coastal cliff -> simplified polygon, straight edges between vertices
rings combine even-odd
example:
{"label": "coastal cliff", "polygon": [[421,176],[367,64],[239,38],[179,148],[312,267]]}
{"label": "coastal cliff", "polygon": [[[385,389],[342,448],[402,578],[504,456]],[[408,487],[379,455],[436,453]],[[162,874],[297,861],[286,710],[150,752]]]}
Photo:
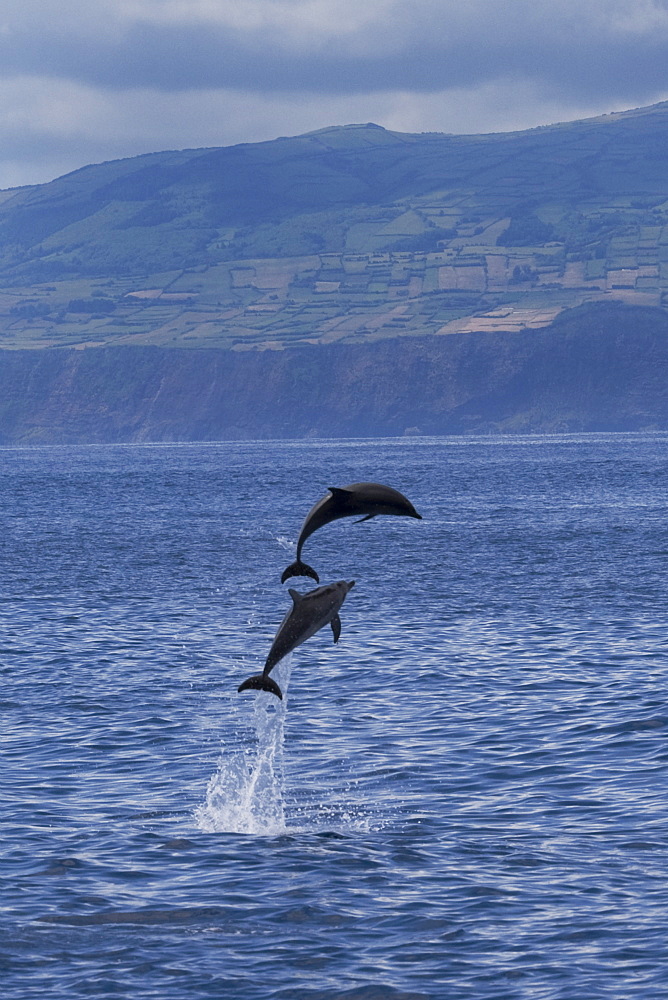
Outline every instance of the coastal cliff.
{"label": "coastal cliff", "polygon": [[269,438],[388,436],[426,434],[668,429],[668,316],[663,310],[630,308],[613,304],[570,310],[542,330],[387,339],[368,344],[340,344],[246,352],[212,349],[164,349],[155,346],[0,352],[0,444],[151,442]]}

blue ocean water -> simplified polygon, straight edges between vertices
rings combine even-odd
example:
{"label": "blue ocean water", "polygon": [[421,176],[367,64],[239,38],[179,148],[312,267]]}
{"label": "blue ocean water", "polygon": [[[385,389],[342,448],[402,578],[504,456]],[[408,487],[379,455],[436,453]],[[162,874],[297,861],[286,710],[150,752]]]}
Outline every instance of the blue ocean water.
{"label": "blue ocean water", "polygon": [[[239,997],[250,1000],[661,1000],[668,992],[668,436],[636,435],[1,449],[0,615],[1,790],[0,979],[4,999],[109,997],[166,1000]],[[367,479],[387,482],[408,495],[425,518],[335,522],[308,539],[303,554],[325,581],[356,579],[341,612],[343,631],[337,646],[326,628],[277,668],[286,699],[235,691],[240,681],[260,669],[290,599],[280,581],[305,513],[329,486]]]}

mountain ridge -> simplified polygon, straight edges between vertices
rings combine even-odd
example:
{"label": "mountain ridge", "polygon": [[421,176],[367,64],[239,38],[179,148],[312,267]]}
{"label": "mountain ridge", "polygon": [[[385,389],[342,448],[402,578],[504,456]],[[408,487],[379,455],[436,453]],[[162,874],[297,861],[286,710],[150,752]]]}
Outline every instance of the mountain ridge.
{"label": "mountain ridge", "polygon": [[[7,192],[0,199],[0,362],[5,400],[0,409],[0,434],[5,443],[73,440],[189,440],[201,437],[400,434],[415,427],[427,432],[665,427],[665,324],[668,301],[668,101],[651,107],[512,133],[469,135],[394,133],[372,123],[331,127],[262,143],[156,153],[85,167],[44,185]],[[429,406],[415,409],[428,386]]]}
{"label": "mountain ridge", "polygon": [[[18,348],[152,342],[165,346],[214,346],[244,349],[328,340],[336,326],[336,337],[350,342],[378,336],[412,335],[545,326],[563,309],[594,299],[616,298],[630,304],[662,306],[668,283],[663,265],[668,236],[668,102],[655,106],[517,132],[459,136],[440,133],[396,133],[372,123],[328,127],[298,136],[236,146],[160,152],[84,167],[44,185],[5,192],[0,204],[0,347]],[[499,323],[499,309],[510,319]]]}

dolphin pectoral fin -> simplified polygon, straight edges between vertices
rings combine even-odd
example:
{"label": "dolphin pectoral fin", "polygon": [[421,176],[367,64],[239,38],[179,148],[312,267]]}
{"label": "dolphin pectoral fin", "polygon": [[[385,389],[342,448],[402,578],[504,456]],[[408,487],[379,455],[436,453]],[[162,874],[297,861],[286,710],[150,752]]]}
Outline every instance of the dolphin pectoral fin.
{"label": "dolphin pectoral fin", "polygon": [[290,578],[294,576],[308,576],[315,580],[316,583],[319,583],[319,576],[313,568],[300,560],[297,560],[285,569],[281,577],[281,582],[283,583]]}
{"label": "dolphin pectoral fin", "polygon": [[337,643],[341,633],[341,622],[340,618],[337,613],[331,621],[331,628],[333,633],[334,639],[334,643]]}
{"label": "dolphin pectoral fin", "polygon": [[364,517],[359,519],[354,522],[355,524],[360,523],[362,523],[371,519],[375,517],[377,515],[373,514],[369,514]]}
{"label": "dolphin pectoral fin", "polygon": [[238,692],[249,690],[259,690],[274,694],[281,700],[283,698],[281,690],[277,683],[267,675],[263,674],[258,674],[250,677],[243,682],[238,688]]}

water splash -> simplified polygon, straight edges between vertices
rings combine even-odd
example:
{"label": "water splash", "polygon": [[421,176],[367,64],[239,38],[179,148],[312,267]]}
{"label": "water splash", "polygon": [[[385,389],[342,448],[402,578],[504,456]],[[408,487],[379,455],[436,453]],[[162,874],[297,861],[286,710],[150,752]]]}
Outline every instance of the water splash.
{"label": "water splash", "polygon": [[287,711],[287,693],[292,665],[292,653],[274,668],[273,674],[283,693],[283,701],[266,692],[259,692],[253,697],[253,719],[256,735],[256,747],[247,753],[223,754],[216,772],[209,781],[205,804],[195,810],[195,819],[199,828],[205,832],[230,832],[272,836],[286,832],[283,786],[283,762],[284,730]]}

